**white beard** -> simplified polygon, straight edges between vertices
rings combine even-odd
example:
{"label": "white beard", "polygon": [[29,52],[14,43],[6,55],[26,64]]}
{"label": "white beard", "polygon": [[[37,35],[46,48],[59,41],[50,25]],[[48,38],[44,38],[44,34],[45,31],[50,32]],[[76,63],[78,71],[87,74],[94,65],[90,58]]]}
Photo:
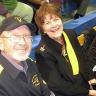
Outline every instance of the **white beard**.
{"label": "white beard", "polygon": [[30,53],[31,52],[27,52],[26,55],[21,56],[23,55],[19,55],[16,53],[12,54],[12,56],[15,60],[19,61],[23,61],[27,59]]}

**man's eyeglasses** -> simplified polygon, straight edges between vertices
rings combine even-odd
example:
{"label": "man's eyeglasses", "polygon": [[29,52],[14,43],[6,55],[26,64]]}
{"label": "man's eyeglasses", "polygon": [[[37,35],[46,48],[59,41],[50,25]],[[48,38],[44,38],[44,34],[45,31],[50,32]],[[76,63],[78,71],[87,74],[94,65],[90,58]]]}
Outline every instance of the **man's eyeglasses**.
{"label": "man's eyeglasses", "polygon": [[22,39],[27,42],[32,42],[32,36],[27,35],[21,36],[17,35],[15,36],[13,35],[9,37],[0,37],[1,38],[7,38],[12,42],[17,43],[15,42],[20,42]]}

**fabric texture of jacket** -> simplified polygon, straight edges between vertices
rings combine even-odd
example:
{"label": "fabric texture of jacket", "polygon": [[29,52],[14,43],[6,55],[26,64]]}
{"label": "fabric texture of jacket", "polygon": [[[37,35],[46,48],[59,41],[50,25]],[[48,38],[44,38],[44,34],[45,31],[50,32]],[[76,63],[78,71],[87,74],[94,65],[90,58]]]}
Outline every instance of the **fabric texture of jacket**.
{"label": "fabric texture of jacket", "polygon": [[0,54],[0,96],[50,96],[50,92],[47,87],[45,83],[43,83],[43,81],[41,77],[38,72],[37,67],[36,69],[36,64],[30,59],[26,60],[26,61],[28,65],[28,69],[26,75],[25,73],[21,71],[16,68],[11,64],[10,63],[7,59]]}

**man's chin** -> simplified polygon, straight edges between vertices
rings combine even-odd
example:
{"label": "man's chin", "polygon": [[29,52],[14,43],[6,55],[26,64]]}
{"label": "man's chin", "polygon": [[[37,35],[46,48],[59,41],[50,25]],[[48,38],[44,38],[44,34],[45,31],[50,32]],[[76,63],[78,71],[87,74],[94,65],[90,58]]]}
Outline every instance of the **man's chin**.
{"label": "man's chin", "polygon": [[28,55],[23,56],[25,55],[20,55],[16,56],[18,55],[13,55],[13,58],[18,61],[23,61],[27,59],[28,57]]}
{"label": "man's chin", "polygon": [[19,58],[14,58],[15,60],[20,61],[24,61],[29,57],[22,57],[24,58],[20,57],[17,57]]}

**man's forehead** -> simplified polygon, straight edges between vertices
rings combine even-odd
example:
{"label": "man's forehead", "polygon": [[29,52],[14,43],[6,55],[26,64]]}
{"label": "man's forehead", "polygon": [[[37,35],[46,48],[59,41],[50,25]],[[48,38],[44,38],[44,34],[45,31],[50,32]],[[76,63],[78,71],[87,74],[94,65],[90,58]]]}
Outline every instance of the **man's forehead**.
{"label": "man's forehead", "polygon": [[3,34],[14,34],[12,35],[17,34],[31,34],[30,30],[29,29],[26,25],[21,25],[23,26],[20,26],[12,30],[8,31],[4,31]]}
{"label": "man's forehead", "polygon": [[23,29],[29,30],[28,26],[26,25],[22,25],[10,31],[13,31],[17,29],[20,30],[18,29],[25,30]]}
{"label": "man's forehead", "polygon": [[0,36],[4,35],[8,36],[9,35],[9,31],[3,31],[1,35]]}

